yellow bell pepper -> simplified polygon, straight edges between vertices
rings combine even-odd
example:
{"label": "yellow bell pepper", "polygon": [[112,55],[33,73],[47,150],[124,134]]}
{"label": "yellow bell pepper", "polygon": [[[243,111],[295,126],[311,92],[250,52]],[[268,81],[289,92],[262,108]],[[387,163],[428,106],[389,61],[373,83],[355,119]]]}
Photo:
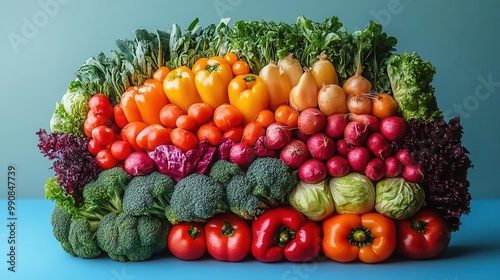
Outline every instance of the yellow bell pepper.
{"label": "yellow bell pepper", "polygon": [[244,118],[244,125],[245,125],[255,120],[260,111],[269,108],[269,97],[266,86],[260,77],[254,74],[245,74],[243,75],[239,75],[233,78],[229,84],[228,91],[229,103],[240,111]]}
{"label": "yellow bell pepper", "polygon": [[202,100],[196,88],[195,81],[195,75],[189,67],[185,66],[179,66],[168,73],[163,82],[163,89],[170,103],[177,105],[186,114],[188,109],[192,104],[202,102]]}
{"label": "yellow bell pepper", "polygon": [[220,105],[229,102],[228,99],[227,88],[229,83],[233,77],[231,66],[226,61],[213,57],[205,61],[202,57],[202,62],[196,66],[195,79],[196,88],[203,102],[209,104],[214,109]]}

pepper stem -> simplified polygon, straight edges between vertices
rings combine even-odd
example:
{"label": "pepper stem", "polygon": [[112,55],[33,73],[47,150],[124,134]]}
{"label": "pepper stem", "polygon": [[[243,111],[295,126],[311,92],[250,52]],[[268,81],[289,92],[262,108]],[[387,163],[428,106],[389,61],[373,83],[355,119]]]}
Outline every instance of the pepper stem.
{"label": "pepper stem", "polygon": [[233,236],[235,232],[235,228],[232,226],[230,222],[226,221],[224,221],[224,225],[221,228],[221,234],[224,236],[228,237]]}
{"label": "pepper stem", "polygon": [[412,220],[410,226],[412,229],[420,233],[421,233],[425,232],[428,226],[428,223],[424,221],[420,220]]}
{"label": "pepper stem", "polygon": [[274,244],[279,246],[283,248],[286,244],[295,238],[295,232],[288,228],[288,227],[281,225],[274,240]]}
{"label": "pepper stem", "polygon": [[251,82],[255,81],[257,80],[256,76],[250,75],[252,76],[247,76],[243,78],[244,81],[248,83]]}
{"label": "pepper stem", "polygon": [[348,239],[349,244],[360,247],[367,246],[371,245],[373,241],[374,237],[370,229],[360,226],[361,227],[354,228],[350,231],[347,237]]}
{"label": "pepper stem", "polygon": [[221,64],[216,63],[218,64],[210,65],[208,65],[204,68],[211,73],[218,70],[219,69],[219,65]]}

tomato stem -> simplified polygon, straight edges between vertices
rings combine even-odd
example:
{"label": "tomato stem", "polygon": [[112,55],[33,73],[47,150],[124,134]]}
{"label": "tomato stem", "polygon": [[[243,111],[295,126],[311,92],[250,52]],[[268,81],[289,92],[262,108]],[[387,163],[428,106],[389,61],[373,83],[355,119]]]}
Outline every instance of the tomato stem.
{"label": "tomato stem", "polygon": [[197,238],[200,234],[200,233],[199,229],[195,226],[190,226],[188,230],[188,233],[189,235],[193,240]]}
{"label": "tomato stem", "polygon": [[354,245],[359,247],[368,246],[372,244],[374,237],[370,229],[360,226],[361,227],[354,228],[350,231],[347,238],[348,238],[349,244]]}
{"label": "tomato stem", "polygon": [[224,236],[228,237],[233,236],[235,232],[235,228],[232,226],[230,222],[226,221],[224,221],[224,225],[221,228],[221,234]]}
{"label": "tomato stem", "polygon": [[295,232],[285,226],[281,226],[278,231],[277,235],[275,237],[274,243],[279,246],[282,247],[283,247],[289,242],[293,239],[295,238]]}
{"label": "tomato stem", "polygon": [[421,233],[425,232],[428,226],[428,223],[424,221],[420,220],[412,220],[410,226],[412,229],[420,233]]}

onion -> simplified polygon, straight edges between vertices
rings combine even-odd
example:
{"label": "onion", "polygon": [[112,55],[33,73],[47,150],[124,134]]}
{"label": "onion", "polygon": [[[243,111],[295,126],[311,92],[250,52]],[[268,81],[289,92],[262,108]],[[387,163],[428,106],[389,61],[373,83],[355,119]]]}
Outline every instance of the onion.
{"label": "onion", "polygon": [[375,95],[372,99],[372,114],[376,117],[381,120],[390,116],[394,116],[397,115],[398,111],[398,105],[394,97],[386,93],[380,93]]}
{"label": "onion", "polygon": [[312,135],[308,140],[306,144],[310,155],[314,158],[324,161],[328,160],[328,159],[334,155],[335,151],[335,143],[330,137],[320,132]]}
{"label": "onion", "polygon": [[338,76],[336,72],[335,68],[332,62],[328,58],[324,51],[320,55],[318,60],[311,65],[312,73],[315,78],[319,89],[325,84],[334,84],[338,85]]}
{"label": "onion", "polygon": [[149,174],[155,170],[156,170],[157,166],[154,160],[145,153],[136,151],[131,153],[124,161],[124,170],[129,174],[133,176],[138,176],[145,175]]}
{"label": "onion", "polygon": [[348,95],[355,94],[368,93],[371,91],[372,87],[371,82],[362,76],[361,75],[363,68],[362,70],[361,59],[362,61],[361,54],[361,48],[360,48],[358,53],[357,66],[354,76],[352,76],[345,81],[344,82],[342,86],[343,89],[347,96]]}
{"label": "onion", "polygon": [[325,179],[328,175],[326,164],[322,161],[317,159],[311,158],[305,161],[299,168],[297,173],[300,180],[307,183],[314,184],[318,183]]}
{"label": "onion", "polygon": [[346,96],[342,88],[335,84],[323,84],[319,91],[317,96],[319,109],[327,116],[334,114],[343,113],[347,113],[348,111],[346,100]]}
{"label": "onion", "polygon": [[281,68],[288,77],[289,78],[291,87],[293,87],[298,84],[300,78],[303,72],[302,66],[301,65],[299,61],[295,58],[294,57],[293,53],[290,53],[289,55],[282,58],[278,61],[277,66]]}
{"label": "onion", "polygon": [[347,97],[347,107],[349,111],[350,112],[356,114],[371,114],[372,104],[371,105],[371,100],[369,96],[364,94],[354,94],[356,95],[351,95]]}

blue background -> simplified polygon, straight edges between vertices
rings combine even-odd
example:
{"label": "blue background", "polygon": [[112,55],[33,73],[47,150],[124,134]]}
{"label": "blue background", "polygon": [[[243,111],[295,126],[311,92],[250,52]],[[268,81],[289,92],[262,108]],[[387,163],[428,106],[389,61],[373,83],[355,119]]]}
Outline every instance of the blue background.
{"label": "blue background", "polygon": [[475,167],[469,173],[473,199],[486,198],[500,198],[500,189],[496,183],[498,172],[496,161],[500,156],[500,149],[497,143],[500,137],[498,105],[500,85],[499,18],[500,1],[418,1],[406,0],[358,1],[263,1],[259,0],[137,1],[24,0],[20,1],[3,1],[0,13],[0,131],[1,135],[0,156],[0,197],[6,197],[6,168],[13,164],[17,169],[17,197],[43,197],[43,186],[46,179],[53,175],[49,161],[39,153],[35,132],[40,128],[48,128],[53,109],[64,93],[76,70],[88,58],[102,51],[108,56],[115,47],[115,38],[132,38],[132,30],[138,28],[169,30],[173,23],[178,23],[184,30],[195,17],[199,17],[201,25],[216,23],[222,18],[283,21],[289,23],[295,22],[297,16],[304,15],[318,22],[336,14],[349,31],[365,28],[369,20],[374,20],[384,25],[384,31],[398,39],[397,52],[416,51],[425,59],[432,62],[437,70],[434,81],[439,105],[447,117],[460,116],[464,127],[463,143],[468,148]]}

